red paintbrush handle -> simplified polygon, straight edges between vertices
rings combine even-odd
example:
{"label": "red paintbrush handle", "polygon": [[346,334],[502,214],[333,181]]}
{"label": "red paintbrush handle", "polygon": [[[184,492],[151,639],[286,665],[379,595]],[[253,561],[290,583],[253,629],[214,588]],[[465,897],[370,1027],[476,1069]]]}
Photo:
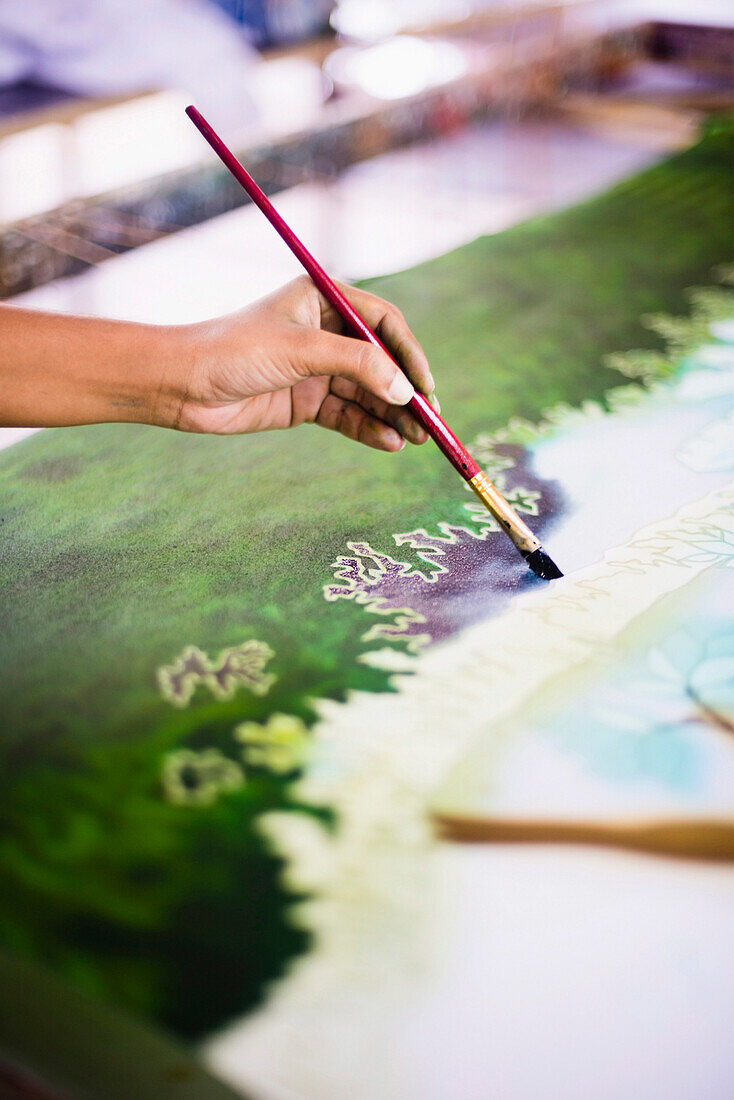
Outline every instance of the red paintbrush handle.
{"label": "red paintbrush handle", "polygon": [[[242,165],[196,108],[190,105],[185,112],[225,165],[270,222],[303,266],[319,290],[358,337],[370,342],[384,352],[399,366],[395,359],[280,215],[267,197]],[[468,481],[480,472],[480,467],[423,395],[416,392],[409,404],[412,413],[461,475]]]}

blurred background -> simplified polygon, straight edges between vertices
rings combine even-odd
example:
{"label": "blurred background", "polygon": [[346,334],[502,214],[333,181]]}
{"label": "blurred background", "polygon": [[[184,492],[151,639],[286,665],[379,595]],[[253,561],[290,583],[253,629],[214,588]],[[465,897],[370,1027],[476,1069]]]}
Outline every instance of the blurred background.
{"label": "blurred background", "polygon": [[[133,266],[128,290],[118,266],[112,300],[105,298],[102,280],[60,287],[37,300],[50,306],[73,293],[89,309],[177,321],[240,302],[290,274],[292,264],[266,228],[251,218],[225,220],[245,199],[183,114],[185,104],[195,101],[270,193],[289,191],[286,211],[323,261],[341,275],[356,278],[408,265],[543,209],[565,204],[690,140],[704,112],[728,109],[734,101],[734,9],[728,0],[703,0],[694,8],[681,0],[598,2],[592,0],[53,0],[4,0],[0,6],[0,298],[15,296],[222,215],[222,230],[198,250],[187,236],[184,267],[202,265],[219,279],[196,280],[196,295],[172,284],[175,251],[151,254],[152,272],[160,255],[160,278],[139,293],[143,270]],[[238,276],[233,298],[224,287],[229,262]]]}

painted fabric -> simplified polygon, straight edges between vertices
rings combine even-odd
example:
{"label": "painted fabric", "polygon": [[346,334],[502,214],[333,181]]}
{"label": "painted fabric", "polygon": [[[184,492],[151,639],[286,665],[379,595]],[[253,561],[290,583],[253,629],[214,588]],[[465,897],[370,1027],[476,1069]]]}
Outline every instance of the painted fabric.
{"label": "painted fabric", "polygon": [[[711,593],[707,570],[731,564],[731,417],[734,411],[731,268],[734,251],[734,126],[718,121],[696,146],[570,211],[528,223],[367,286],[400,305],[429,354],[445,416],[570,576],[558,590],[535,579],[432,445],[387,457],[311,429],[234,439],[183,436],[142,427],[104,426],[43,432],[0,454],[0,787],[0,942],[14,957],[40,963],[75,988],[188,1040],[208,1040],[271,996],[269,983],[318,951],[325,930],[311,912],[335,897],[327,882],[335,867],[375,867],[359,842],[364,821],[395,850],[391,875],[404,864],[405,835],[430,844],[430,818],[458,836],[470,818],[488,831],[508,817],[538,825],[568,809],[539,800],[515,778],[525,765],[535,774],[551,760],[571,790],[584,767],[588,805],[601,783],[610,795],[606,823],[629,810],[629,781],[653,786],[652,810],[700,815],[713,805],[725,824],[731,807],[705,783],[713,757],[680,724],[693,718],[719,732],[730,721],[730,625]],[[491,709],[523,660],[507,617],[561,614],[554,636],[574,645],[573,607],[590,598],[606,553],[614,549],[619,572],[643,578],[624,598],[664,624],[674,640],[664,647],[655,633],[632,638],[620,658],[586,676],[576,711],[565,716],[566,698],[536,706],[532,738],[513,710]],[[606,635],[581,630],[592,663],[636,618],[631,611]],[[700,595],[656,571],[661,560],[701,586]],[[420,709],[425,667],[442,692]],[[693,599],[696,621],[682,638],[675,624]],[[591,711],[602,716],[590,743],[580,734]],[[227,1054],[213,1044],[211,1062],[226,1073]],[[360,928],[339,906],[334,921]]]}

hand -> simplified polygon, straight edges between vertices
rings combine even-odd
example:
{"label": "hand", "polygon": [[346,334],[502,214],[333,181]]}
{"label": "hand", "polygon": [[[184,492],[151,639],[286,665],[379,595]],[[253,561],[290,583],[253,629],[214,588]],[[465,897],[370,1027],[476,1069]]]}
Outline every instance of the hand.
{"label": "hand", "polygon": [[407,441],[422,444],[428,437],[405,406],[415,390],[431,396],[435,387],[425,355],[397,308],[372,294],[339,283],[341,290],[404,368],[405,374],[381,351],[368,343],[344,334],[344,323],[306,275],[234,315],[186,327],[193,361],[182,391],[184,395],[171,426],[187,431],[229,434],[291,427],[305,422],[316,423],[372,447],[387,451],[399,451]]}

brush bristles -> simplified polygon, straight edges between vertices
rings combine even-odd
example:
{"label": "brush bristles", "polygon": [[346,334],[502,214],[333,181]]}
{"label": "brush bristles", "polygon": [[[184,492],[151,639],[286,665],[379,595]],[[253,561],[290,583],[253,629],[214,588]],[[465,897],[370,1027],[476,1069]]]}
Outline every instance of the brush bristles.
{"label": "brush bristles", "polygon": [[556,579],[562,577],[563,575],[554,562],[544,550],[541,546],[527,556],[526,561],[535,574],[543,579],[547,580]]}

